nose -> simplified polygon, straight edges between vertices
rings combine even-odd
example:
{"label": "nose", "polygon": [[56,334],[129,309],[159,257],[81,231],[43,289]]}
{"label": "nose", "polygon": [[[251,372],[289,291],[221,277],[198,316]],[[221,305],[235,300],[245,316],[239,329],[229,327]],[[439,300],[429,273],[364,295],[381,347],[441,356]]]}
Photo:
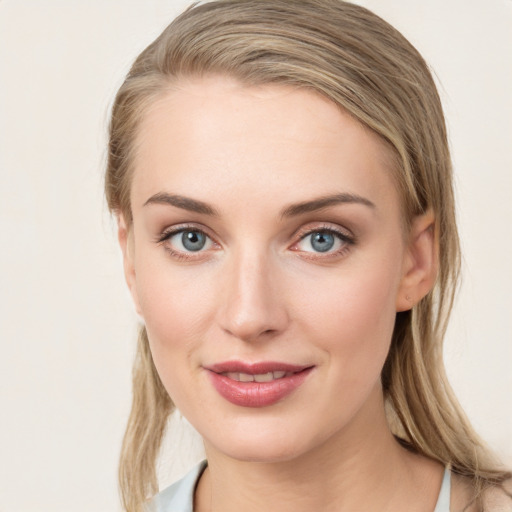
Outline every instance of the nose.
{"label": "nose", "polygon": [[280,285],[279,270],[276,265],[272,263],[266,254],[252,254],[233,256],[226,273],[221,295],[222,300],[219,316],[220,325],[225,332],[243,341],[253,341],[272,338],[283,332],[288,324],[289,318],[284,298],[284,291]]}

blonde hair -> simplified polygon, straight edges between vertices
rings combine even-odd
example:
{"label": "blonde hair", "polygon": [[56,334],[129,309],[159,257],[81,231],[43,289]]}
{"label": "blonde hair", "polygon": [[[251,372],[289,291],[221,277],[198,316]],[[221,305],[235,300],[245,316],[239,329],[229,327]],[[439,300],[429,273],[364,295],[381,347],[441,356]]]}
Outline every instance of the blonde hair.
{"label": "blonde hair", "polygon": [[[435,288],[411,311],[398,313],[390,351],[382,372],[382,379],[389,421],[394,433],[416,451],[451,467],[455,472],[473,479],[476,497],[486,486],[501,483],[509,474],[501,470],[470,425],[453,394],[447,381],[442,360],[442,343],[458,280],[460,263],[459,244],[455,218],[451,163],[441,102],[428,67],[418,52],[397,30],[368,10],[340,0],[219,0],[194,5],[173,21],[155,41],[137,58],[116,97],[112,112],[106,185],[106,197],[111,211],[121,213],[131,221],[130,194],[133,156],[138,126],[148,106],[168,90],[171,83],[185,77],[216,73],[231,76],[248,85],[279,83],[309,89],[328,98],[381,137],[395,157],[394,175],[401,195],[405,221],[430,209],[434,212],[439,243],[439,272]],[[141,328],[133,376],[133,404],[122,448],[119,476],[123,504],[129,512],[140,511],[145,501],[158,490],[155,466],[167,420],[173,405],[158,376],[150,354],[146,331]]]}

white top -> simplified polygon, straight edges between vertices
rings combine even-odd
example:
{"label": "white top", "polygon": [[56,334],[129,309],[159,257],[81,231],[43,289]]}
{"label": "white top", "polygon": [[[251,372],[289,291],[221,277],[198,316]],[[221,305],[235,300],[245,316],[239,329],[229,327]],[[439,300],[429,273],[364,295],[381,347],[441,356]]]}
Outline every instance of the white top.
{"label": "white top", "polygon": [[450,508],[451,484],[451,473],[449,469],[445,468],[443,479],[440,491],[434,512],[449,512]]}
{"label": "white top", "polygon": [[202,473],[207,465],[206,460],[203,460],[181,479],[154,496],[149,505],[148,511],[153,512],[193,512],[193,503],[195,487]]}
{"label": "white top", "polygon": [[[152,512],[193,512],[193,501],[195,488],[199,478],[207,465],[207,461],[202,461],[180,480],[165,489],[156,495],[151,501],[148,508]],[[436,506],[433,512],[449,512],[451,485],[451,472],[446,468],[444,473],[443,480]]]}

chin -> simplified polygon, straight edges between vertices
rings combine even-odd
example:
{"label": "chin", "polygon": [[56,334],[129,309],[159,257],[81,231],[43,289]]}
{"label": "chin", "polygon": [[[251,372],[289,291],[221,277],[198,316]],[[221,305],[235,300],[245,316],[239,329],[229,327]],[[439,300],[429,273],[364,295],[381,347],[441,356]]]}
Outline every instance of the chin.
{"label": "chin", "polygon": [[222,453],[226,456],[239,461],[265,463],[287,462],[295,459],[311,450],[318,444],[318,440],[308,434],[304,429],[304,423],[295,431],[291,425],[284,425],[279,422],[272,422],[266,424],[261,422],[253,422],[249,426],[246,421],[241,421],[235,426],[227,426],[221,430],[229,435],[216,435],[204,437],[206,445],[216,451]]}
{"label": "chin", "polygon": [[262,443],[248,442],[244,439],[239,442],[231,442],[222,450],[226,456],[236,460],[245,462],[272,463],[287,462],[300,456],[302,451],[299,447],[290,445],[284,445],[274,441]]}

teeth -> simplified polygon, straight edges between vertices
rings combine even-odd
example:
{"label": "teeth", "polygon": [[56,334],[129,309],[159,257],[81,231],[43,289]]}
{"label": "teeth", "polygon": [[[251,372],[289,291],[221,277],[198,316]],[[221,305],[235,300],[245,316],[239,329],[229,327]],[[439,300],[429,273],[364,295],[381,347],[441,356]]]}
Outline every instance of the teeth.
{"label": "teeth", "polygon": [[254,375],[254,380],[257,382],[268,382],[274,380],[274,377],[273,372],[269,372],[265,374],[260,374]]}
{"label": "teeth", "polygon": [[245,373],[233,372],[226,372],[221,374],[233,380],[241,382],[267,382],[289,376],[293,374],[293,372],[277,371],[262,374],[258,374],[254,375]]}
{"label": "teeth", "polygon": [[240,381],[240,373],[232,372],[229,372],[222,374],[233,380]]}

